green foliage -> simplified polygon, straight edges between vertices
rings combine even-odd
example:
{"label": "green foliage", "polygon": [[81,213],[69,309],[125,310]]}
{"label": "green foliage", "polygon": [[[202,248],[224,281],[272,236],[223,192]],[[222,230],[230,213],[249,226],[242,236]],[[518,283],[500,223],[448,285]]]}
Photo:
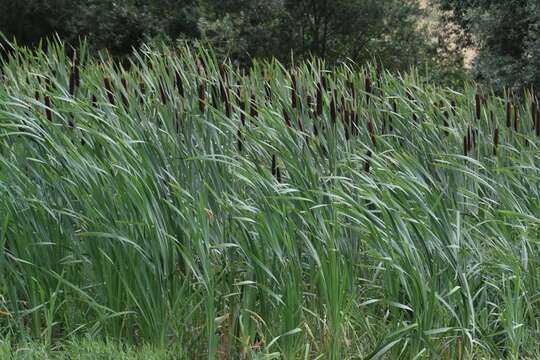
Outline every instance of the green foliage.
{"label": "green foliage", "polygon": [[465,31],[466,40],[474,40],[479,52],[474,68],[475,75],[479,81],[497,91],[502,92],[507,87],[520,92],[524,89],[532,86],[536,89],[540,88],[540,76],[538,58],[540,39],[540,8],[536,0],[500,0],[494,1],[480,0],[474,1],[452,0],[440,0],[444,9],[452,11],[448,19],[460,25]]}
{"label": "green foliage", "polygon": [[[274,57],[285,63],[290,63],[292,53],[299,59],[315,56],[334,62],[350,59],[359,63],[364,63],[375,58],[380,60],[389,68],[405,70],[412,65],[431,61],[434,54],[418,23],[421,13],[417,3],[413,1],[389,0],[357,0],[329,1],[325,0],[255,1],[232,0],[224,2],[210,2],[211,16],[216,22],[202,24],[204,29],[210,29],[207,38],[214,43],[222,41],[221,34],[235,33],[232,38],[240,46],[230,49],[227,56],[247,63],[251,57],[258,58],[267,58]],[[223,21],[224,12],[233,21]]]}
{"label": "green foliage", "polygon": [[200,40],[210,43],[220,57],[233,59],[244,67],[249,67],[254,59],[277,59],[285,65],[291,65],[293,58],[300,61],[314,56],[325,59],[331,64],[352,60],[360,65],[375,60],[390,69],[406,71],[413,65],[427,65],[431,68],[439,69],[447,56],[439,56],[438,44],[433,43],[425,28],[419,21],[425,15],[414,0],[341,0],[337,1],[319,0],[159,0],[99,0],[77,1],[58,0],[24,1],[0,0],[0,30],[9,39],[16,38],[20,45],[36,46],[42,38],[52,38],[56,32],[63,41],[76,47],[82,37],[87,40],[92,53],[106,48],[116,57],[125,57],[143,43],[182,43]]}
{"label": "green foliage", "polygon": [[188,358],[242,358],[246,359],[347,358],[538,358],[539,236],[540,117],[531,118],[530,99],[511,108],[508,128],[505,99],[476,93],[476,85],[467,83],[462,94],[427,83],[413,71],[397,76],[370,66],[356,72],[344,64],[328,72],[321,61],[303,62],[288,71],[278,62],[255,62],[247,75],[202,49],[150,50],[146,48],[134,54],[129,68],[88,56],[86,48],[78,51],[79,70],[60,45],[48,44],[48,53],[17,48],[2,64],[0,106],[0,335],[17,343],[33,339],[52,349],[77,335],[175,349]]}

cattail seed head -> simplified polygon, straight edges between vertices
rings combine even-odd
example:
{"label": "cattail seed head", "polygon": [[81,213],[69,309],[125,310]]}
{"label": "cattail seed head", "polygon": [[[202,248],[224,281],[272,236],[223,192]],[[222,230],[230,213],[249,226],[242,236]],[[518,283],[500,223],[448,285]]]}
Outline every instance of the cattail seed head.
{"label": "cattail seed head", "polygon": [[51,108],[52,108],[50,96],[45,96],[44,99],[46,116],[49,121],[52,122],[53,120]]}
{"label": "cattail seed head", "polygon": [[476,115],[476,119],[479,120],[481,119],[481,105],[482,103],[481,98],[479,93],[477,91],[477,93],[475,97]]}
{"label": "cattail seed head", "polygon": [[206,102],[205,85],[203,81],[200,81],[198,87],[198,95],[199,111],[202,113],[206,112],[205,111]]}
{"label": "cattail seed head", "polygon": [[330,104],[330,113],[331,119],[333,124],[335,124],[337,118],[336,109],[335,101],[332,97]]}
{"label": "cattail seed head", "polygon": [[493,147],[493,154],[496,155],[497,155],[497,150],[499,143],[499,130],[497,127],[494,132]]}
{"label": "cattail seed head", "polygon": [[467,133],[467,147],[469,153],[472,149],[472,140],[471,127],[469,127]]}
{"label": "cattail seed head", "polygon": [[268,81],[265,81],[265,87],[266,99],[271,102],[272,96],[272,90],[270,85]]}
{"label": "cattail seed head", "polygon": [[359,127],[358,120],[359,119],[358,114],[356,111],[353,111],[352,118],[352,135],[358,135],[359,131]]}
{"label": "cattail seed head", "polygon": [[283,109],[283,115],[286,125],[290,128],[292,125],[288,114],[286,110],[287,109]]}
{"label": "cattail seed head", "polygon": [[240,129],[238,129],[237,134],[237,141],[238,151],[241,152],[243,148],[243,143],[242,134]]}
{"label": "cattail seed head", "polygon": [[159,86],[161,102],[164,104],[167,104],[167,96],[165,88],[163,84],[163,83],[160,82]]}
{"label": "cattail seed head", "polygon": [[519,113],[518,108],[516,105],[514,108],[514,129],[517,133],[519,130]]}
{"label": "cattail seed head", "polygon": [[104,84],[108,99],[110,104],[113,105],[115,104],[114,93],[113,95],[111,79],[107,77],[105,77],[104,80]]}
{"label": "cattail seed head", "polygon": [[509,101],[507,101],[506,106],[506,125],[509,129],[511,127],[512,109],[512,103]]}
{"label": "cattail seed head", "polygon": [[365,161],[364,166],[364,171],[369,174],[370,172],[371,159],[372,155],[372,151],[370,150],[368,150]]}
{"label": "cattail seed head", "polygon": [[353,102],[356,98],[356,96],[354,84],[352,81],[348,80],[347,82],[347,86],[349,90],[351,98],[353,99]]}
{"label": "cattail seed head", "polygon": [[182,77],[180,72],[176,70],[175,75],[175,83],[178,91],[181,97],[184,97],[184,89]]}
{"label": "cattail seed head", "polygon": [[297,105],[297,85],[296,78],[294,74],[292,74],[291,77],[291,105],[293,109],[296,109]]}
{"label": "cattail seed head", "polygon": [[258,111],[255,94],[254,93],[251,97],[250,104],[250,115],[252,118],[256,118],[258,115]]}
{"label": "cattail seed head", "polygon": [[272,174],[276,179],[278,183],[281,183],[282,179],[281,176],[281,172],[279,167],[277,163],[277,159],[276,155],[272,155],[272,159],[271,170]]}
{"label": "cattail seed head", "polygon": [[370,120],[369,119],[367,126],[368,124],[368,131],[373,145],[376,146],[377,146],[377,144],[375,134],[375,130],[373,122]]}
{"label": "cattail seed head", "polygon": [[242,126],[245,126],[245,110],[246,104],[242,101],[241,100],[239,107],[240,105],[240,118]]}
{"label": "cattail seed head", "polygon": [[144,82],[140,82],[139,85],[139,89],[140,103],[142,104],[144,103],[145,91],[145,84]]}
{"label": "cattail seed head", "polygon": [[72,61],[72,65],[70,74],[69,85],[69,92],[71,96],[75,96],[76,89],[79,87],[80,81],[79,61],[76,52],[74,52]]}
{"label": "cattail seed head", "polygon": [[369,76],[366,76],[365,81],[365,86],[366,100],[366,104],[369,104],[371,94],[373,93],[373,86],[372,81]]}
{"label": "cattail seed head", "polygon": [[321,82],[317,88],[316,101],[316,112],[317,116],[321,116],[323,112],[323,84],[322,86]]}
{"label": "cattail seed head", "polygon": [[535,123],[536,136],[540,136],[540,109],[538,108],[537,107],[535,119],[536,125]]}

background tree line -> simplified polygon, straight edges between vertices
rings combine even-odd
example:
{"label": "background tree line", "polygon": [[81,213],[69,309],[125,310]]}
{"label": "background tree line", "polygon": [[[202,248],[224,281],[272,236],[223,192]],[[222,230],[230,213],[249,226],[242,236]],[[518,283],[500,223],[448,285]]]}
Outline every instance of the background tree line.
{"label": "background tree line", "polygon": [[130,53],[131,49],[144,42],[189,40],[200,39],[211,42],[217,51],[243,63],[249,63],[251,58],[265,58],[274,57],[285,63],[290,62],[292,52],[295,57],[318,56],[332,62],[349,59],[359,62],[376,59],[395,69],[405,69],[412,65],[435,60],[436,50],[426,32],[421,30],[418,20],[422,14],[416,0],[93,0],[82,1],[62,0],[27,0],[23,2],[8,0],[0,0],[0,30],[9,38],[16,38],[19,44],[34,46],[44,37],[49,37],[56,33],[65,41],[75,43],[82,37],[87,38],[94,49],[108,48],[114,56],[122,56]]}
{"label": "background tree line", "polygon": [[[426,10],[421,8],[417,0],[92,0],[83,1],[63,0],[28,0],[24,1],[0,0],[0,31],[23,45],[36,46],[41,39],[57,34],[65,41],[76,44],[80,38],[86,38],[93,50],[108,49],[114,56],[125,56],[143,43],[150,43],[201,40],[210,42],[218,53],[246,65],[254,58],[276,58],[286,64],[290,63],[293,53],[296,60],[311,56],[321,57],[332,63],[349,59],[359,63],[375,60],[394,70],[404,70],[413,65],[428,65],[437,76],[458,75],[462,64],[461,49],[472,44],[478,52],[471,74],[481,82],[500,91],[506,86],[518,89],[531,86],[540,87],[539,57],[540,49],[540,5],[537,0],[430,0],[429,12],[435,7],[443,11],[444,32],[425,26]],[[455,36],[447,37],[449,30]]]}

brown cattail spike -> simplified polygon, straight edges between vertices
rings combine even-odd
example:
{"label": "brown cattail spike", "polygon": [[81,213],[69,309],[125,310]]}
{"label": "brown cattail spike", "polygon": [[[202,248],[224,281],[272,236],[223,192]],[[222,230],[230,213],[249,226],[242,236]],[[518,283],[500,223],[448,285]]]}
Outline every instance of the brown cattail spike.
{"label": "brown cattail spike", "polygon": [[272,175],[277,178],[278,174],[278,169],[277,160],[275,155],[272,155],[272,168],[271,166]]}
{"label": "brown cattail spike", "polygon": [[244,102],[240,102],[240,118],[242,126],[245,126],[245,110],[246,104]]}
{"label": "brown cattail spike", "polygon": [[52,122],[53,121],[51,107],[52,109],[51,101],[49,96],[45,96],[44,100],[45,104],[45,110],[47,119]]}
{"label": "brown cattail spike", "polygon": [[481,105],[482,103],[480,93],[479,95],[478,91],[475,97],[476,107],[476,119],[479,120],[481,119]]}
{"label": "brown cattail spike", "polygon": [[181,97],[184,97],[184,89],[182,77],[179,71],[176,71],[175,76],[175,81],[177,89]]}
{"label": "brown cattail spike", "polygon": [[373,93],[373,85],[371,80],[369,76],[368,75],[365,79],[365,86],[366,100],[366,104],[369,104],[371,94]]}
{"label": "brown cattail spike", "polygon": [[493,147],[493,154],[496,155],[497,155],[497,150],[499,143],[499,130],[497,127],[494,132]]}
{"label": "brown cattail spike", "polygon": [[237,141],[238,151],[242,151],[243,147],[243,143],[242,134],[240,129],[238,129],[237,134]]}
{"label": "brown cattail spike", "polygon": [[75,96],[75,94],[76,90],[79,85],[80,81],[80,76],[78,59],[76,53],[74,53],[74,54],[70,76],[69,85],[69,92],[71,96]]}
{"label": "brown cattail spike", "polygon": [[369,174],[370,173],[371,159],[372,155],[372,151],[370,150],[368,150],[365,161],[364,166],[364,171]]}
{"label": "brown cattail spike", "polygon": [[104,78],[104,84],[105,88],[108,98],[110,104],[113,105],[115,104],[114,93],[113,95],[111,80],[110,78]]}
{"label": "brown cattail spike", "polygon": [[124,89],[124,92],[120,93],[122,94],[122,100],[124,104],[125,107],[127,108],[129,104],[128,99],[126,94],[128,91],[128,83],[126,79],[124,78],[122,78],[121,81],[122,84]]}
{"label": "brown cattail spike", "polygon": [[160,82],[159,87],[161,100],[163,104],[166,104],[167,102],[167,96],[165,88],[163,84],[161,83]]}
{"label": "brown cattail spike", "polygon": [[283,114],[286,125],[290,128],[292,125],[288,114],[286,110],[284,108],[283,110]]}
{"label": "brown cattail spike", "polygon": [[250,105],[250,115],[252,118],[256,118],[258,115],[258,110],[256,100],[256,98],[254,94],[251,96]]}
{"label": "brown cattail spike", "polygon": [[540,109],[537,108],[536,113],[535,119],[536,125],[535,123],[536,136],[540,136]]}
{"label": "brown cattail spike", "polygon": [[201,81],[199,82],[198,91],[198,95],[199,111],[202,113],[206,112],[205,111],[206,102],[205,85],[203,81]]}
{"label": "brown cattail spike", "polygon": [[506,125],[509,129],[511,127],[512,109],[512,103],[509,101],[507,101],[506,108]]}
{"label": "brown cattail spike", "polygon": [[354,110],[352,117],[352,134],[354,135],[358,135],[359,131],[359,127],[358,118],[359,120],[358,113],[355,111]]}
{"label": "brown cattail spike", "polygon": [[335,101],[332,97],[330,104],[330,114],[333,125],[334,123],[335,125],[337,117]]}
{"label": "brown cattail spike", "polygon": [[323,112],[323,87],[322,83],[320,83],[317,88],[316,101],[316,112],[317,116],[321,116]]}
{"label": "brown cattail spike", "polygon": [[272,90],[270,85],[268,81],[265,81],[265,87],[266,99],[271,102],[272,98]]}
{"label": "brown cattail spike", "polygon": [[297,105],[297,85],[296,78],[294,74],[292,74],[291,77],[291,105],[293,109],[296,109]]}
{"label": "brown cattail spike", "polygon": [[514,129],[517,133],[519,130],[519,115],[518,108],[516,105],[514,108]]}
{"label": "brown cattail spike", "polygon": [[376,141],[374,125],[372,121],[370,119],[368,122],[368,131],[373,145],[375,146],[377,145]]}
{"label": "brown cattail spike", "polygon": [[467,133],[467,147],[469,153],[472,149],[472,140],[471,127],[469,127]]}

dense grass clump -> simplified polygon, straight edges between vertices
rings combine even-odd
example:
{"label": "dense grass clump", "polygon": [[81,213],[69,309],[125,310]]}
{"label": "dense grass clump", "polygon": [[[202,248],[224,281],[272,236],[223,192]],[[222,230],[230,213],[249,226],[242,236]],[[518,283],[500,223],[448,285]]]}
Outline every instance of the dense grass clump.
{"label": "dense grass clump", "polygon": [[495,97],[468,83],[462,93],[424,83],[417,74],[394,75],[371,66],[355,71],[344,65],[328,72],[321,61],[311,61],[286,71],[279,63],[256,63],[247,74],[201,50],[140,51],[123,67],[105,59],[90,58],[83,47],[69,56],[63,47],[51,43],[47,52],[14,49],[1,65],[0,98],[0,334],[14,344],[34,339],[53,349],[56,343],[83,336],[167,348],[180,358],[244,359],[379,358],[535,358],[539,356],[540,242],[540,113],[535,95]]}

